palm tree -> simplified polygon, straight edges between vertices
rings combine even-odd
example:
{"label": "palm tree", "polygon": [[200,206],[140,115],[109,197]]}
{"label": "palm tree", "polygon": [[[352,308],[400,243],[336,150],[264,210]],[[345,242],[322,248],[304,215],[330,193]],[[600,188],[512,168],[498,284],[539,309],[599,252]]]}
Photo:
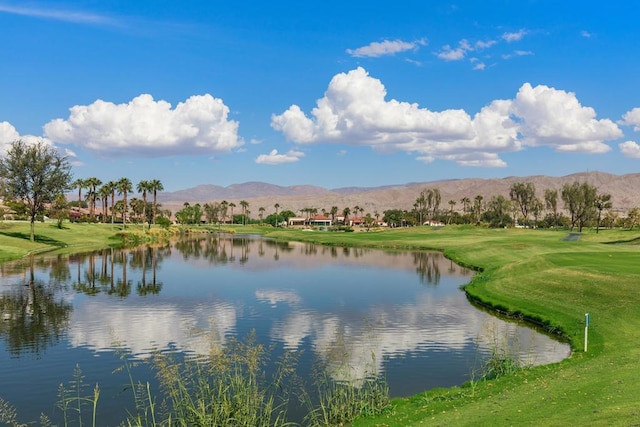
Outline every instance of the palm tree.
{"label": "palm tree", "polygon": [[349,207],[345,207],[343,210],[343,218],[344,216],[343,223],[346,227],[347,225],[347,223],[348,217],[351,212],[350,208]]}
{"label": "palm tree", "polygon": [[87,187],[84,179],[79,178],[75,180],[73,184],[72,184],[74,188],[78,187],[78,208],[82,207],[81,206],[82,196],[82,189]]}
{"label": "palm tree", "polygon": [[276,220],[275,223],[276,227],[278,227],[278,210],[280,207],[279,203],[275,203],[274,207],[275,209]]}
{"label": "palm tree", "polygon": [[481,195],[477,195],[474,200],[474,205],[476,216],[476,222],[479,223],[480,221],[483,210],[482,207],[483,196]]}
{"label": "palm tree", "polygon": [[129,178],[123,177],[116,183],[116,188],[119,195],[123,195],[123,209],[122,213],[123,229],[126,228],[126,222],[127,200],[127,193],[133,191],[132,184]]}
{"label": "palm tree", "polygon": [[454,200],[449,200],[450,209],[449,224],[451,224],[453,215],[453,211],[455,204],[456,206],[456,201]]}
{"label": "palm tree", "polygon": [[226,218],[228,206],[228,202],[225,200],[223,200],[220,205],[221,207],[221,209],[220,213],[222,218],[222,223],[223,221],[226,225]]}
{"label": "palm tree", "polygon": [[263,222],[263,216],[266,209],[263,207],[259,207],[259,215],[261,226]]}
{"label": "palm tree", "polygon": [[102,184],[102,181],[96,177],[91,177],[84,180],[85,187],[89,190],[87,197],[89,205],[90,217],[94,218],[93,217],[95,212],[96,188],[96,187]]}
{"label": "palm tree", "polygon": [[112,193],[112,189],[109,185],[109,183],[105,184],[106,185],[101,186],[99,190],[98,189],[98,194],[102,203],[103,217],[102,222],[105,222],[107,214],[108,200],[109,197]]}
{"label": "palm tree", "polygon": [[153,192],[153,209],[152,222],[155,223],[155,219],[157,214],[157,192],[164,190],[163,184],[157,179],[153,179],[148,182],[148,186],[147,191]]}
{"label": "palm tree", "polygon": [[115,206],[115,193],[117,185],[117,182],[113,181],[109,181],[106,185],[109,189],[111,193],[111,221],[112,225],[114,224],[115,210],[114,212]]}
{"label": "palm tree", "polygon": [[463,206],[463,212],[468,212],[471,201],[470,200],[468,197],[463,197],[460,201]]}
{"label": "palm tree", "polygon": [[244,225],[246,225],[247,219],[247,215],[248,217],[247,211],[249,204],[246,200],[242,200],[238,203],[240,204],[242,208],[243,224]]}
{"label": "palm tree", "polygon": [[147,192],[150,191],[150,181],[145,180],[141,180],[137,185],[136,188],[139,193],[142,193],[143,200],[142,211],[142,221],[143,231],[144,229],[144,225],[146,218],[147,195]]}
{"label": "palm tree", "polygon": [[332,220],[332,224],[336,223],[335,222],[335,217],[337,214],[339,210],[337,206],[332,206],[330,210],[330,212]]}
{"label": "palm tree", "polygon": [[231,211],[231,224],[235,223],[234,222],[233,211],[234,207],[236,207],[236,206],[232,201],[228,206],[230,207]]}
{"label": "palm tree", "polygon": [[[463,207],[463,214],[468,213],[469,211],[469,207],[471,202],[469,198],[465,196],[460,201]],[[464,222],[466,223],[466,218],[465,216]]]}

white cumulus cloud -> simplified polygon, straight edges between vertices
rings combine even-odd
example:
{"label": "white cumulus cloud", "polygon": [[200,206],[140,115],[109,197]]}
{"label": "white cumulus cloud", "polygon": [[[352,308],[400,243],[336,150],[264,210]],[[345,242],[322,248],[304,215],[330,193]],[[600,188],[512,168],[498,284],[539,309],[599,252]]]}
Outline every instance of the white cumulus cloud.
{"label": "white cumulus cloud", "polygon": [[[46,138],[33,135],[20,135],[16,128],[7,121],[0,122],[0,155],[4,155],[14,141],[21,140],[26,143],[30,144],[38,142],[42,142],[53,147],[52,141]],[[71,152],[71,156],[63,150],[62,154],[71,157],[75,158],[75,153]]]}
{"label": "white cumulus cloud", "polygon": [[520,125],[520,133],[524,136],[523,143],[533,146],[547,145],[553,147],[559,151],[594,153],[605,153],[611,149],[604,141],[621,137],[622,133],[615,123],[608,119],[597,120],[595,110],[590,107],[583,107],[579,102],[574,93],[559,90],[542,85],[532,87],[529,83],[525,83],[518,92],[512,106],[512,114],[522,119]]}
{"label": "white cumulus cloud", "polygon": [[244,142],[238,135],[238,122],[228,119],[229,109],[222,101],[208,94],[192,96],[172,109],[172,105],[163,100],[155,101],[151,95],[143,94],[126,103],[118,104],[98,100],[89,105],[78,105],[71,108],[68,119],[55,119],[44,126],[45,135],[56,142],[78,146],[107,156],[121,154],[137,154],[150,156],[208,154],[227,153],[242,146]]}
{"label": "white cumulus cloud", "polygon": [[304,153],[297,151],[290,151],[284,154],[279,154],[278,150],[274,149],[268,154],[264,154],[260,155],[256,158],[255,162],[259,164],[266,164],[275,165],[285,163],[290,163],[299,161],[302,156],[303,158]]}
{"label": "white cumulus cloud", "polygon": [[272,128],[282,132],[288,141],[300,144],[330,143],[368,146],[379,152],[403,151],[415,155],[419,161],[429,162],[439,159],[449,160],[465,166],[503,167],[507,164],[499,157],[500,153],[516,151],[525,146],[549,146],[559,151],[595,153],[602,153],[611,149],[605,142],[623,135],[615,123],[607,119],[597,119],[593,108],[581,106],[574,94],[542,85],[533,87],[528,83],[524,83],[513,100],[494,100],[473,116],[461,109],[432,111],[412,103],[386,99],[386,89],[380,80],[371,77],[362,67],[335,75],[323,96],[308,116],[295,104],[281,114],[272,116]]}
{"label": "white cumulus cloud", "polygon": [[418,49],[417,47],[426,45],[426,40],[422,39],[417,41],[409,42],[398,40],[385,40],[381,42],[373,42],[368,45],[354,49],[347,49],[346,52],[354,57],[377,57],[395,54],[401,52]]}
{"label": "white cumulus cloud", "polygon": [[5,144],[10,143],[20,138],[20,136],[18,132],[13,125],[6,121],[2,121],[4,122],[0,122],[0,144]]}
{"label": "white cumulus cloud", "polygon": [[623,119],[620,123],[624,125],[630,126],[634,126],[634,131],[640,131],[640,108],[637,107],[627,112],[623,115]]}
{"label": "white cumulus cloud", "polygon": [[625,157],[636,158],[640,158],[640,146],[634,141],[626,141],[619,144],[619,148]]}

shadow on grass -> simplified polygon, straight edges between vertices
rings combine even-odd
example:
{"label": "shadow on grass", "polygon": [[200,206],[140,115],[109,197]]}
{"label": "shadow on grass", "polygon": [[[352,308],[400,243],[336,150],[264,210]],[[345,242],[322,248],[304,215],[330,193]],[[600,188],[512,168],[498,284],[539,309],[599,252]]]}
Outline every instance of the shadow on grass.
{"label": "shadow on grass", "polygon": [[[64,247],[68,246],[65,243],[58,240],[52,239],[48,237],[35,234],[34,238],[36,242],[54,246],[60,247]],[[4,235],[8,237],[18,238],[20,239],[29,240],[30,236],[28,233],[0,231],[0,235]]]}
{"label": "shadow on grass", "polygon": [[640,237],[629,238],[631,239],[618,240],[614,241],[604,242],[604,244],[625,244],[640,245]]}

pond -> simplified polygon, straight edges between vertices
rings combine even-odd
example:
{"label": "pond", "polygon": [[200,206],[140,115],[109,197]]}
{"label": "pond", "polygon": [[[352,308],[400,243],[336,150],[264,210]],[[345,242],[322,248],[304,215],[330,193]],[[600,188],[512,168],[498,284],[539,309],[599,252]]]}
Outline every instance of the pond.
{"label": "pond", "polygon": [[[58,385],[72,381],[75,367],[79,366],[88,392],[99,382],[100,392],[98,419],[101,425],[120,423],[133,406],[129,381],[153,381],[153,373],[144,361],[156,350],[169,350],[190,355],[207,354],[212,347],[223,346],[232,337],[244,338],[254,330],[258,341],[270,346],[276,354],[299,350],[298,367],[301,376],[309,375],[316,362],[331,363],[336,352],[345,357],[354,379],[373,373],[385,376],[392,396],[406,396],[432,388],[459,385],[472,378],[477,367],[496,346],[508,341],[527,365],[556,362],[569,355],[569,347],[520,324],[505,322],[471,305],[460,287],[471,279],[473,272],[448,260],[439,252],[394,251],[320,246],[305,243],[283,242],[247,235],[205,234],[176,241],[162,247],[144,247],[124,250],[108,249],[82,255],[33,257],[0,266],[0,396],[16,407],[21,421],[37,420],[41,412],[55,420],[60,420],[60,410],[56,408]],[[344,380],[340,369],[329,373],[336,380]]]}

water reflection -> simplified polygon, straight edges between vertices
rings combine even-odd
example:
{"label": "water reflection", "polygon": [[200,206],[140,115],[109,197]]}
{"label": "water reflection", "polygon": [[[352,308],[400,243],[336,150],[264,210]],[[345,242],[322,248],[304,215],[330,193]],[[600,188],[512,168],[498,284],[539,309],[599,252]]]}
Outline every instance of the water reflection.
{"label": "water reflection", "polygon": [[54,259],[49,262],[51,279],[48,283],[40,279],[35,278],[36,259],[32,256],[21,264],[22,267],[16,270],[7,269],[6,272],[15,280],[14,285],[0,295],[0,311],[2,318],[0,325],[0,339],[6,342],[7,351],[14,356],[18,356],[25,351],[32,352],[37,354],[49,347],[59,342],[64,330],[68,328],[72,305],[57,295],[61,283],[69,277],[68,269],[63,268],[59,258]]}
{"label": "water reflection", "polygon": [[[438,252],[381,251],[362,248],[343,248],[269,240],[253,236],[211,235],[204,234],[174,242],[169,245],[122,250],[109,249],[67,257],[37,258],[1,266],[0,298],[2,314],[9,317],[0,326],[0,335],[11,353],[18,354],[24,349],[38,353],[62,340],[74,347],[100,352],[124,346],[137,358],[146,358],[156,349],[176,349],[195,354],[206,354],[214,346],[224,345],[230,335],[244,336],[253,328],[263,342],[277,343],[288,350],[305,350],[308,365],[314,357],[334,368],[333,377],[341,381],[345,371],[338,368],[346,362],[351,367],[350,378],[382,373],[394,361],[410,366],[418,360],[429,360],[430,369],[440,371],[444,363],[458,375],[447,383],[421,384],[420,388],[461,383],[469,372],[469,361],[477,359],[479,352],[487,352],[496,337],[485,332],[490,329],[525,344],[521,352],[533,363],[544,363],[561,359],[568,354],[568,348],[529,329],[500,321],[470,305],[458,287],[469,280],[471,272],[446,259]],[[396,394],[418,392],[394,390]]]}

